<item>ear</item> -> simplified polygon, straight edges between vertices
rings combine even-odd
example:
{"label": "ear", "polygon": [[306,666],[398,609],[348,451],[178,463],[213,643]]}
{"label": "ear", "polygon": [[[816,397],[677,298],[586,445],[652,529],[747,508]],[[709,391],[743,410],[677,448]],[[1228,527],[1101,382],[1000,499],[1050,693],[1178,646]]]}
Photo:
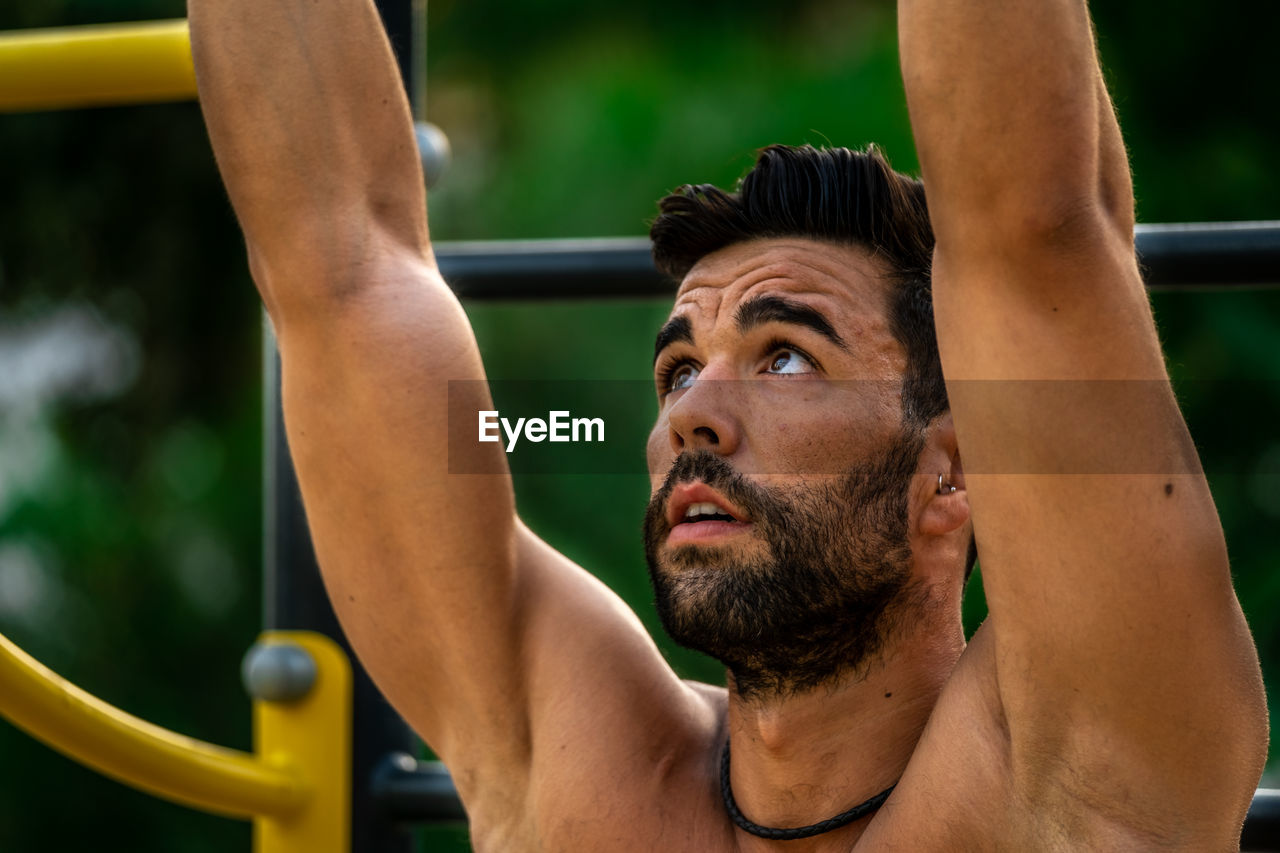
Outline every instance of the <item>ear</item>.
{"label": "ear", "polygon": [[[970,509],[965,488],[965,479],[953,420],[949,412],[936,419],[928,429],[925,448],[921,456],[920,474],[927,479],[924,490],[924,503],[918,522],[920,532],[925,535],[942,536],[960,528],[970,519]],[[938,474],[943,476],[943,488],[938,491]]]}

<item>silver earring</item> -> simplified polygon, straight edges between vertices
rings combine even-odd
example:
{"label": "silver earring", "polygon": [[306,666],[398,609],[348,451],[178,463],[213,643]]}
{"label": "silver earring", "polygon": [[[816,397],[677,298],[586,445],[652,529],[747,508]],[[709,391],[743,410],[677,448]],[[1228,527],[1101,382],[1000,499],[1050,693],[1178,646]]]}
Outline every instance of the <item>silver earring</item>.
{"label": "silver earring", "polygon": [[947,494],[954,493],[956,489],[955,485],[944,484],[944,475],[940,473],[938,476],[938,481],[937,494]]}

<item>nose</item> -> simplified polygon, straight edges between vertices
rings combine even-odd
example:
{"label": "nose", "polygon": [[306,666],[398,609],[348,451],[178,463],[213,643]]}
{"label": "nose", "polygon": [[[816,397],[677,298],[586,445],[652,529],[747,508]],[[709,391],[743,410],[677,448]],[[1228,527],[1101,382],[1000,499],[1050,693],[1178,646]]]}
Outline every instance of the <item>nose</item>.
{"label": "nose", "polygon": [[668,430],[670,444],[674,453],[678,454],[686,450],[706,449],[723,456],[733,455],[742,441],[742,424],[738,414],[742,404],[740,382],[732,380],[709,378],[703,373],[672,403],[668,413]]}

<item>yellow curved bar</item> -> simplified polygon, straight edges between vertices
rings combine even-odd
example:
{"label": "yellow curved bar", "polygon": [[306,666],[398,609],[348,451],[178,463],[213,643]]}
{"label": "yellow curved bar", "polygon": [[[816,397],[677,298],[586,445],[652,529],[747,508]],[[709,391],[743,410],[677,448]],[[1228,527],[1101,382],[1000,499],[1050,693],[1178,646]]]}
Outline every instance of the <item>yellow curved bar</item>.
{"label": "yellow curved bar", "polygon": [[292,767],[275,766],[246,753],[211,745],[147,723],[96,698],[53,673],[0,634],[0,714],[36,738],[77,761],[124,782],[167,799],[209,811],[237,817],[260,815],[287,817],[305,805],[311,793]]}
{"label": "yellow curved bar", "polygon": [[0,111],[10,112],[185,100],[196,97],[196,84],[186,20],[178,20],[52,29],[37,29],[0,33]]}

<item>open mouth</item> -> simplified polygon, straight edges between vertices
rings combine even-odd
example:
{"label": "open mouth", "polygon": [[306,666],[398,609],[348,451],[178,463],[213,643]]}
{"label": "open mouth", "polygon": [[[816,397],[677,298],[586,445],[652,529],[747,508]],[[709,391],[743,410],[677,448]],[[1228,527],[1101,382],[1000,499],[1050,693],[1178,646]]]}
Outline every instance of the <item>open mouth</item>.
{"label": "open mouth", "polygon": [[713,489],[704,483],[697,482],[682,484],[675,488],[669,498],[667,519],[671,529],[667,541],[670,545],[698,542],[704,542],[738,534],[752,526],[748,516]]}
{"label": "open mouth", "polygon": [[681,523],[700,523],[708,521],[718,521],[731,522],[738,521],[734,517],[712,502],[699,502],[689,506],[685,513]]}

